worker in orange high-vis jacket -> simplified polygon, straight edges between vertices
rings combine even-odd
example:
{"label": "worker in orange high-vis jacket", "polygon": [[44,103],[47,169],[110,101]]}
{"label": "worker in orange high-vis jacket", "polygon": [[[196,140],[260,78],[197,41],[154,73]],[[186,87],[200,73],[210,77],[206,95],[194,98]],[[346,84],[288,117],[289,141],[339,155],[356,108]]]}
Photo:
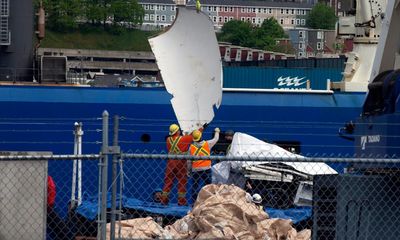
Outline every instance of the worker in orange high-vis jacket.
{"label": "worker in orange high-vis jacket", "polygon": [[[169,195],[173,185],[175,177],[177,179],[178,195],[178,205],[187,205],[186,195],[187,173],[187,160],[182,160],[168,159],[167,164],[164,180],[164,187],[161,196],[161,203],[165,205],[169,203]],[[176,124],[172,124],[169,128],[169,136],[166,141],[167,149],[169,154],[187,154],[189,146],[193,141],[193,135],[186,135],[182,136],[179,126]],[[198,130],[202,132],[202,129]]]}
{"label": "worker in orange high-vis jacket", "polygon": [[[211,184],[211,160],[195,160],[193,161],[188,161],[189,173],[191,170],[193,181],[191,198],[194,203],[197,199],[197,195],[200,190],[200,181],[204,181],[204,185]],[[218,142],[219,138],[220,129],[215,127],[215,131],[213,139],[206,141],[202,139],[202,132],[197,130],[193,131],[192,135],[194,142],[190,145],[189,149],[191,156],[210,156],[210,152],[213,146]]]}

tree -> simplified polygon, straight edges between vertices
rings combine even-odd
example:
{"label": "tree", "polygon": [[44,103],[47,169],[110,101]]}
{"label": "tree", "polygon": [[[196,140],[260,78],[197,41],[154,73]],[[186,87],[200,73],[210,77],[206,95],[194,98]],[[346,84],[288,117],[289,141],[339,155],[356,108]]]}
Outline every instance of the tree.
{"label": "tree", "polygon": [[[43,0],[43,4],[46,11],[47,20],[46,20],[48,28],[58,31],[66,31],[76,29],[79,23],[86,22],[92,24],[102,24],[105,28],[109,22],[115,26],[123,22],[127,24],[141,24],[143,21],[144,13],[144,9],[138,4],[137,0]],[[38,0],[34,0],[37,7],[38,5]]]}
{"label": "tree", "polygon": [[140,4],[135,0],[116,0],[118,1],[114,1],[112,5],[111,5],[113,17],[114,24],[121,22],[126,22],[132,24],[141,24],[143,21],[144,14],[144,10]]}
{"label": "tree", "polygon": [[233,20],[228,22],[224,24],[218,37],[219,41],[223,41],[233,43],[231,44],[247,47],[255,48],[272,51],[278,49],[277,46],[276,40],[280,38],[285,38],[287,37],[283,29],[277,21],[273,18],[265,19],[260,27],[252,26],[252,23],[237,20]]}
{"label": "tree", "polygon": [[310,12],[307,17],[307,24],[310,28],[317,29],[327,29],[331,30],[335,29],[335,25],[337,20],[334,10],[330,7],[322,3],[317,3]]}
{"label": "tree", "polygon": [[221,27],[221,32],[219,36],[219,41],[229,42],[235,45],[238,45],[247,47],[251,47],[254,43],[253,35],[253,31],[251,23],[237,20],[233,20],[224,24],[222,28]]}
{"label": "tree", "polygon": [[85,12],[84,17],[85,15],[86,20],[93,24],[97,24],[101,23],[106,20],[106,8],[103,7],[103,1],[101,0],[87,0],[85,5],[84,8]]}
{"label": "tree", "polygon": [[82,7],[83,1],[81,0],[44,0],[43,3],[47,16],[47,26],[52,29],[60,31],[66,31],[76,29],[78,25],[77,22],[78,18],[83,14],[82,10],[81,5]]}
{"label": "tree", "polygon": [[287,37],[283,29],[276,19],[272,18],[269,18],[264,20],[261,26],[255,30],[255,46],[256,48],[260,48],[266,50],[274,50],[276,47],[276,39],[285,38]]}

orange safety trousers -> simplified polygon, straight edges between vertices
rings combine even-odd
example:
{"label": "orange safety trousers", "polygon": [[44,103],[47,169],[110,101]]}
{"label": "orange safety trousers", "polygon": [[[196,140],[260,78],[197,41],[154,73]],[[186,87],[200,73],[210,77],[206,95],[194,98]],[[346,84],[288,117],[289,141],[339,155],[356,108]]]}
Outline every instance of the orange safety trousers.
{"label": "orange safety trousers", "polygon": [[171,191],[174,181],[175,177],[177,179],[178,183],[177,182],[178,192],[178,205],[187,205],[186,195],[187,173],[187,165],[186,160],[168,160],[166,169],[165,173],[163,193],[162,192],[161,202],[164,204],[168,204],[169,200],[169,194]]}

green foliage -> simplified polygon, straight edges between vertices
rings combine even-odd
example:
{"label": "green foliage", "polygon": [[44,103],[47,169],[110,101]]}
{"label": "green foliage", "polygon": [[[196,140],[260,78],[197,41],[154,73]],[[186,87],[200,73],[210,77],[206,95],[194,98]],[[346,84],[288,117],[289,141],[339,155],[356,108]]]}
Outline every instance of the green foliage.
{"label": "green foliage", "polygon": [[221,30],[221,35],[220,33],[219,39],[220,41],[229,42],[235,45],[250,47],[254,42],[252,31],[253,31],[252,26],[250,23],[237,20],[233,20],[224,24]]}
{"label": "green foliage", "polygon": [[[77,29],[80,23],[89,23],[93,25],[98,25],[102,24],[105,28],[109,25],[113,25],[112,31],[117,32],[121,32],[125,30],[120,26],[128,27],[143,23],[144,9],[138,4],[137,0],[44,0],[43,3],[46,13],[47,18],[46,21],[48,28],[56,31],[65,32]],[[38,5],[38,0],[35,0],[35,5]],[[114,27],[118,25],[119,27]]]}
{"label": "green foliage", "polygon": [[61,32],[48,30],[46,33],[46,38],[44,38],[41,44],[42,47],[57,48],[66,48],[89,49],[107,50],[146,51],[151,51],[148,41],[148,37],[157,34],[154,32],[147,32],[134,29],[128,29],[117,35],[110,31],[106,31],[100,26],[95,27],[88,25],[84,25],[77,30],[68,32]]}
{"label": "green foliage", "polygon": [[335,29],[335,25],[337,21],[337,18],[333,9],[330,7],[322,3],[317,3],[313,8],[307,17],[307,24],[310,28],[317,29],[327,29],[331,30]]}
{"label": "green foliage", "polygon": [[273,18],[265,19],[260,27],[253,26],[251,23],[237,20],[233,20],[228,22],[223,25],[221,32],[218,36],[219,41],[229,42],[235,45],[273,51],[273,50],[278,49],[277,46],[276,40],[280,38],[285,38],[287,37],[283,29],[277,21],[277,20]]}
{"label": "green foliage", "polygon": [[82,3],[82,0],[44,0],[43,3],[47,16],[46,24],[49,28],[64,32],[74,29],[78,28],[77,19],[81,16],[83,12],[81,7]]}

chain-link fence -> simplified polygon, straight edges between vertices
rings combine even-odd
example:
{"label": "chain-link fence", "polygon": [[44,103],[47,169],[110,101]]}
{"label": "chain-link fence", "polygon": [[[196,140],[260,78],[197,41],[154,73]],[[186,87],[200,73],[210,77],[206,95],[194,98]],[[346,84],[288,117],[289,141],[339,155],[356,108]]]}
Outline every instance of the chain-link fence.
{"label": "chain-link fence", "polygon": [[[189,150],[178,154],[166,154],[166,149],[153,152],[131,151],[124,149],[118,140],[120,130],[117,116],[114,120],[114,130],[110,132],[107,113],[103,116],[101,150],[99,154],[82,154],[80,147],[82,132],[78,127],[83,125],[76,123],[74,155],[55,155],[50,152],[0,152],[0,183],[2,207],[0,211],[0,239],[292,239],[396,239],[400,234],[399,165],[400,159],[395,156],[387,157],[372,156],[360,158],[350,157],[305,157],[263,142],[246,142],[246,135],[236,134],[231,145],[225,145],[226,154],[218,153],[207,155],[213,148],[213,141],[206,147],[204,142],[191,150],[192,142],[186,142],[183,147]],[[175,143],[171,142],[169,148],[170,152]]]}

